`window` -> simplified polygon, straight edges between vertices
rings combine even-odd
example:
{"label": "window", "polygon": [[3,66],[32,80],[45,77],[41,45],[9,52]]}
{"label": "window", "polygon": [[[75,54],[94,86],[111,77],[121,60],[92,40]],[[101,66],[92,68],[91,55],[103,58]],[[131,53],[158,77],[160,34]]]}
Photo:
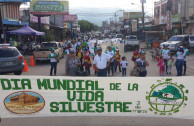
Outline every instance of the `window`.
{"label": "window", "polygon": [[0,48],[0,57],[14,57],[19,55],[19,53],[17,49],[13,48]]}

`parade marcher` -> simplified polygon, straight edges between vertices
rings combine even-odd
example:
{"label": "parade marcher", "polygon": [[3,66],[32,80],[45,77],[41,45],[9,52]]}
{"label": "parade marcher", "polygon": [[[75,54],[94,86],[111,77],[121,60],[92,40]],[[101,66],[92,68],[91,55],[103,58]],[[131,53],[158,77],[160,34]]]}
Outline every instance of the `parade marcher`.
{"label": "parade marcher", "polygon": [[171,50],[169,50],[167,45],[164,45],[164,49],[161,50],[160,55],[164,57],[163,58],[165,63],[165,71],[167,72],[168,67],[167,64],[167,59],[169,56],[171,52],[169,51]]}
{"label": "parade marcher", "polygon": [[187,60],[186,57],[190,55],[190,53],[186,46],[187,45],[183,45],[184,52],[185,56],[183,68],[184,68],[183,73],[183,75],[186,75],[187,64]]}
{"label": "parade marcher", "polygon": [[168,67],[168,69],[167,74],[171,74],[171,72],[174,60],[173,56],[172,52],[168,58],[168,63],[167,61]]}
{"label": "parade marcher", "polygon": [[[110,70],[112,70],[112,74],[113,76],[114,68],[114,59],[112,59],[112,60],[109,67],[108,68],[108,75],[110,75]],[[106,50],[106,54],[110,55],[111,57],[115,56],[114,50],[113,52],[111,45],[110,47],[109,45],[108,50],[107,52]]]}
{"label": "parade marcher", "polygon": [[121,55],[118,48],[117,50],[116,48],[116,53],[115,57],[116,55],[115,60],[115,73],[117,71],[117,67],[119,67],[119,72],[121,72],[121,63],[120,65],[121,59]]}
{"label": "parade marcher", "polygon": [[53,68],[54,70],[54,74],[56,77],[57,69],[57,61],[58,55],[59,54],[55,53],[55,49],[52,47],[48,50],[52,51],[49,53],[50,64],[51,62],[50,76],[54,75],[53,74]]}
{"label": "parade marcher", "polygon": [[[92,58],[94,61],[94,58],[97,54],[97,49],[94,49],[94,53],[93,53]],[[96,75],[97,74],[96,69],[93,65],[93,68],[95,72],[94,74]]]}
{"label": "parade marcher", "polygon": [[122,67],[122,76],[126,76],[126,69],[128,65],[128,63],[126,59],[126,57],[122,57],[122,61],[120,63]]}
{"label": "parade marcher", "polygon": [[133,53],[132,59],[131,59],[134,63],[140,56],[140,54],[137,48],[136,48],[134,52]]}
{"label": "parade marcher", "polygon": [[85,70],[88,76],[90,75],[90,67],[92,66],[89,54],[89,51],[87,51],[84,57],[84,61],[83,66],[85,66]]}
{"label": "parade marcher", "polygon": [[163,56],[160,56],[160,58],[157,65],[159,68],[159,72],[160,76],[164,76],[164,72],[163,74],[164,70],[164,68],[165,64],[164,61]]}
{"label": "parade marcher", "polygon": [[84,71],[83,64],[83,58],[84,56],[81,49],[79,49],[77,53],[76,51],[76,55],[79,59],[81,63],[80,67],[79,68],[79,69],[81,72]]}
{"label": "parade marcher", "polygon": [[72,47],[70,50],[70,54],[68,56],[66,60],[65,73],[66,76],[76,76],[77,73],[79,69],[79,67],[81,64],[81,63],[79,59],[75,54],[75,51]]}
{"label": "parade marcher", "polygon": [[135,65],[134,63],[134,67],[136,67],[139,72],[139,76],[142,77],[146,77],[147,76],[147,72],[146,67],[150,65],[149,64],[147,60],[146,61],[145,53],[146,52],[142,51],[140,53],[140,58],[136,60]]}
{"label": "parade marcher", "polygon": [[102,54],[102,49],[101,47],[97,47],[97,53],[99,53],[95,56],[94,61],[93,63],[95,68],[97,72],[97,76],[102,77],[106,77],[107,75],[107,68],[110,64],[110,60],[111,61],[115,58],[107,54],[103,53]]}
{"label": "parade marcher", "polygon": [[179,48],[178,51],[175,56],[177,57],[176,63],[177,75],[178,76],[182,76],[184,61],[184,60],[186,56],[184,52],[184,49],[183,48]]}

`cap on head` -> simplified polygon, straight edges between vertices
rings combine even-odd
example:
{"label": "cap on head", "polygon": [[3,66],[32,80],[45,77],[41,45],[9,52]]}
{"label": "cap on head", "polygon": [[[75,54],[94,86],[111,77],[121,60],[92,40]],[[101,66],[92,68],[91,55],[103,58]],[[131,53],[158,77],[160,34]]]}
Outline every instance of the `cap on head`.
{"label": "cap on head", "polygon": [[52,51],[55,51],[54,47],[52,47],[48,50]]}

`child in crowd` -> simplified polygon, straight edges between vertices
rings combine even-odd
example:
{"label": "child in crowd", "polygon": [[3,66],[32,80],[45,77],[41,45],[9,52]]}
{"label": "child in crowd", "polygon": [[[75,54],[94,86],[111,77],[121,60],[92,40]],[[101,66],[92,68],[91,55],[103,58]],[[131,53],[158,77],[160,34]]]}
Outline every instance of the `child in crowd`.
{"label": "child in crowd", "polygon": [[90,76],[90,67],[92,66],[89,54],[89,52],[88,50],[85,54],[84,58],[84,62],[83,66],[85,66],[85,70],[88,76]]}
{"label": "child in crowd", "polygon": [[117,50],[116,48],[116,53],[115,57],[116,55],[115,60],[115,64],[116,62],[115,67],[115,73],[117,70],[117,65],[119,68],[119,72],[121,72],[121,65],[120,67],[121,63],[120,65],[121,59],[121,55],[118,48]]}
{"label": "child in crowd", "polygon": [[168,69],[167,74],[171,74],[171,72],[174,60],[173,55],[172,53],[171,53],[167,60],[169,61],[167,61]]}
{"label": "child in crowd", "polygon": [[[94,58],[97,54],[97,50],[95,48],[94,50],[94,54],[92,56],[93,61],[94,59]],[[95,72],[95,75],[97,75],[97,72],[94,66],[93,68]]]}
{"label": "child in crowd", "polygon": [[137,60],[140,56],[140,54],[138,50],[139,49],[134,49],[136,50],[134,52],[131,60],[134,62],[136,61],[136,58]]}
{"label": "child in crowd", "polygon": [[76,55],[79,59],[81,63],[79,70],[81,71],[85,70],[83,68],[83,54],[81,49],[79,49],[77,53],[76,54]]}
{"label": "child in crowd", "polygon": [[122,57],[122,61],[120,63],[122,67],[122,76],[126,76],[126,68],[128,65],[128,61],[127,63],[126,57]]}
{"label": "child in crowd", "polygon": [[163,74],[164,70],[164,68],[165,64],[164,61],[163,56],[160,56],[160,60],[159,60],[157,65],[159,68],[159,72],[160,76],[164,76],[164,72]]}

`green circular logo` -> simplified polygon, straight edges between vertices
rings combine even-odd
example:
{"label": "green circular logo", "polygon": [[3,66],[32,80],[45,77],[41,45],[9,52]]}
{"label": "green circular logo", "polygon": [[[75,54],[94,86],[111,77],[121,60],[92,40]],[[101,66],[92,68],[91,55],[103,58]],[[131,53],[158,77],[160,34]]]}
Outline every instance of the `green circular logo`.
{"label": "green circular logo", "polygon": [[178,85],[177,83],[172,83],[172,79],[166,79],[164,82],[160,81],[157,82],[160,84],[155,85],[155,84],[151,86],[151,91],[146,93],[148,94],[146,98],[148,101],[151,108],[148,109],[156,114],[165,115],[172,115],[172,113],[177,113],[181,107],[185,107],[186,105],[185,101],[189,100],[188,99],[187,96],[184,95],[189,92],[188,90],[184,91],[184,87],[185,88],[183,84]]}

